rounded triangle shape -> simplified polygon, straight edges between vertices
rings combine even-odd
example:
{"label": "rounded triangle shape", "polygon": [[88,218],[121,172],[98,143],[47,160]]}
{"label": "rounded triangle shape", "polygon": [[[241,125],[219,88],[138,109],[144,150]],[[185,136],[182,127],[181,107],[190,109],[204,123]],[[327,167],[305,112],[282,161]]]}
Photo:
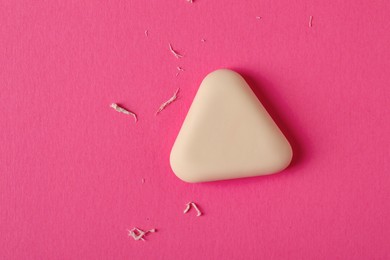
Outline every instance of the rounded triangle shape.
{"label": "rounded triangle shape", "polygon": [[173,146],[170,156],[170,165],[175,175],[184,181],[192,183],[222,180],[264,175],[280,172],[288,166],[292,159],[292,148],[287,140],[241,75],[231,70],[221,69],[210,73],[205,77],[200,86]]}

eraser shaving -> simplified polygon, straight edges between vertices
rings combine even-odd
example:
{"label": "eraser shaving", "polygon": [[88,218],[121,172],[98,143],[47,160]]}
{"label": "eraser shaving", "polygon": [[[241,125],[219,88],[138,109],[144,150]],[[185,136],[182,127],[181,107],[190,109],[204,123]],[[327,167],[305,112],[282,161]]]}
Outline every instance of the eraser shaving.
{"label": "eraser shaving", "polygon": [[188,213],[190,210],[192,206],[195,210],[196,210],[197,214],[196,216],[198,217],[202,215],[202,213],[199,209],[197,205],[193,202],[188,202],[186,205],[186,207],[183,213],[184,214]]}
{"label": "eraser shaving", "polygon": [[145,237],[147,233],[153,233],[157,231],[156,229],[153,229],[145,231],[136,227],[132,228],[134,229],[128,230],[128,233],[129,231],[128,236],[135,238],[133,239],[137,241],[140,240],[145,241],[144,237]]}
{"label": "eraser shaving", "polygon": [[155,115],[159,114],[162,110],[164,110],[166,106],[167,106],[173,102],[177,99],[177,97],[178,93],[180,89],[179,87],[175,92],[171,98],[170,98],[160,106],[158,110],[155,114]]}
{"label": "eraser shaving", "polygon": [[178,59],[182,58],[184,56],[178,53],[178,52],[174,50],[171,44],[169,44],[169,48],[172,54]]}
{"label": "eraser shaving", "polygon": [[133,117],[136,123],[137,121],[137,115],[134,113],[128,110],[127,110],[115,103],[113,103],[109,106],[112,108],[118,112],[119,112],[124,114],[133,116]]}

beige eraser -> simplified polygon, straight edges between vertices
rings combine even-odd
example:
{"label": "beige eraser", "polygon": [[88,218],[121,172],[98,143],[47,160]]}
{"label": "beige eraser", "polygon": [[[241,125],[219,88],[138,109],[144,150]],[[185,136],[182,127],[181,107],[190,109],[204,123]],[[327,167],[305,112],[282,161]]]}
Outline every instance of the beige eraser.
{"label": "beige eraser", "polygon": [[192,183],[230,179],[270,174],[279,172],[288,166],[292,158],[292,150],[290,144],[255,95],[244,79],[236,72],[224,68],[213,72],[206,76],[199,88],[171,151],[170,158],[171,168],[177,176],[184,181]]}

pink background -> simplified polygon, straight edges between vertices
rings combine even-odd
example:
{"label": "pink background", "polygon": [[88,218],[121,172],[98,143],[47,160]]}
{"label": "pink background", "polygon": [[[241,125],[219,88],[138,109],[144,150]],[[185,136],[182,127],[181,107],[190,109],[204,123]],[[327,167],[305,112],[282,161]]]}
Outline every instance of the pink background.
{"label": "pink background", "polygon": [[[390,259],[390,141],[390,72],[390,2],[386,0],[317,0],[246,0],[195,1],[192,5],[184,0],[156,1],[120,1],[64,0],[38,1],[0,0],[0,259]],[[295,154],[293,165],[282,173],[271,176],[193,185],[182,182],[172,172],[169,165],[170,149],[201,81],[208,72],[223,67],[235,69],[244,76],[292,144]],[[145,242],[132,240],[125,230],[135,226],[146,229],[157,228],[159,233],[150,234]],[[139,115],[139,122],[135,124],[132,119],[109,108],[111,102],[118,102]],[[183,215],[184,204],[191,200],[198,202],[205,214],[197,219],[194,213]],[[153,113],[180,86],[180,98],[157,117]],[[178,60],[169,52],[168,43],[186,57]],[[176,66],[181,66],[186,70],[176,77]],[[307,25],[312,14],[313,28]],[[149,38],[143,34],[149,29]]]}

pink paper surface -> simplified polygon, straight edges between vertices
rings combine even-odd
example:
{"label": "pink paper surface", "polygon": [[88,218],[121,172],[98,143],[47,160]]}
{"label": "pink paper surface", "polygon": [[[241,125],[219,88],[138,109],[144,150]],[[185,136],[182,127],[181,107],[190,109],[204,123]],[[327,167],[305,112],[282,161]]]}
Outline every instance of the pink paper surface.
{"label": "pink paper surface", "polygon": [[[192,4],[184,0],[156,1],[113,1],[69,0],[38,1],[0,0],[0,259],[390,259],[390,114],[389,110],[390,88],[390,2],[386,0],[287,1],[257,0],[240,1],[226,0],[211,1],[197,0]],[[244,76],[292,144],[295,155],[292,165],[282,173],[271,176],[193,185],[182,182],[172,173],[169,163],[170,150],[201,80],[210,71],[223,67],[235,69]],[[134,226],[145,229],[157,228],[159,232],[148,235],[146,242],[134,241],[126,232]],[[139,114],[139,122],[108,107],[114,101]],[[156,110],[179,86],[181,90],[178,100],[155,117]],[[197,218],[194,212],[182,215],[187,201],[196,201],[205,215]],[[169,43],[185,57],[177,59],[169,52]],[[177,66],[186,70],[176,77]],[[314,20],[309,28],[309,16]]]}

